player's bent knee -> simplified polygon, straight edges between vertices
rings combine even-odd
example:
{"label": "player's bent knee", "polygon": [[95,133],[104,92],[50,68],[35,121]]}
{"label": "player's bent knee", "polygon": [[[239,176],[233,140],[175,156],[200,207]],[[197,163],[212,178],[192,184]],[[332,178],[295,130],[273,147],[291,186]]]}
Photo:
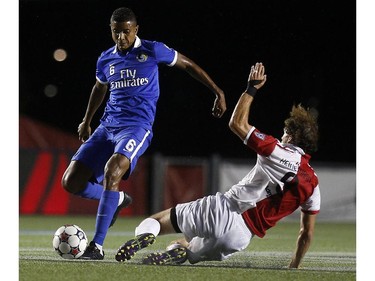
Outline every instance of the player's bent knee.
{"label": "player's bent knee", "polygon": [[72,161],[69,165],[64,174],[62,177],[61,182],[62,187],[68,192],[74,194],[75,194],[85,189],[86,186],[93,173],[93,171],[85,165],[82,163],[78,161]]}
{"label": "player's bent knee", "polygon": [[62,186],[65,190],[66,191],[70,193],[75,193],[77,192],[75,187],[74,184],[73,185],[69,177],[69,176],[64,175],[62,178],[61,183]]}
{"label": "player's bent knee", "polygon": [[64,189],[68,192],[74,194],[83,190],[85,186],[86,183],[83,183],[83,184],[73,177],[69,172],[70,171],[66,171],[63,176],[61,180],[61,184]]}

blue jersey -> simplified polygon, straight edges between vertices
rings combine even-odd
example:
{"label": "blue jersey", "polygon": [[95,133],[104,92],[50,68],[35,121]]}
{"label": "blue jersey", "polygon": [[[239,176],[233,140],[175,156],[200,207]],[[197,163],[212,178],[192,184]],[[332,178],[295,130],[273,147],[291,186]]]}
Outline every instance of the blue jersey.
{"label": "blue jersey", "polygon": [[158,64],[162,63],[173,67],[177,60],[177,52],[160,42],[143,40],[136,37],[134,46],[128,53],[120,53],[115,46],[102,53],[97,62],[96,77],[99,82],[103,84],[107,84],[110,92],[110,96],[107,102],[104,113],[101,119],[101,124],[107,127],[120,127],[132,125],[139,126],[150,131],[154,122],[156,110],[156,106],[159,96],[159,83]]}

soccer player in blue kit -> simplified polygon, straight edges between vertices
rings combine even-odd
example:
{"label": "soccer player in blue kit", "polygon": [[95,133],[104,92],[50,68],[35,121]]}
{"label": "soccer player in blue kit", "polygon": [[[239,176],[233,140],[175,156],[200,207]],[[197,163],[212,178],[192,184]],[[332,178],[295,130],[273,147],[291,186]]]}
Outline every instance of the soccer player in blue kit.
{"label": "soccer player in blue kit", "polygon": [[[174,66],[187,72],[194,78],[209,88],[216,96],[212,110],[213,117],[220,118],[226,110],[225,93],[220,89],[203,69],[190,59],[173,49],[160,42],[144,40],[137,36],[139,27],[134,13],[130,8],[122,7],[114,11],[110,20],[110,26],[113,39],[116,45],[103,52],[98,59],[96,71],[96,82],[92,89],[85,115],[78,128],[79,138],[83,143],[73,157],[62,178],[62,186],[68,192],[84,198],[99,200],[94,237],[83,254],[82,259],[97,260],[104,259],[103,245],[109,227],[113,225],[121,209],[126,207],[132,202],[132,198],[124,192],[119,190],[119,184],[122,179],[126,180],[135,168],[138,159],[145,151],[150,144],[153,134],[152,129],[159,95],[158,64],[165,64],[169,66]],[[110,93],[104,113],[100,120],[100,124],[92,134],[90,124],[94,115],[103,101],[108,89]]]}

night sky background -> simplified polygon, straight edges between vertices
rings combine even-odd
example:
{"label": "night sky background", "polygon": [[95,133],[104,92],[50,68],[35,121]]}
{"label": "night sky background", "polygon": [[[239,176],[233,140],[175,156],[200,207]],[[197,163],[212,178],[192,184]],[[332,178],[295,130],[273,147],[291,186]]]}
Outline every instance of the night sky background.
{"label": "night sky background", "polygon": [[[114,45],[110,35],[109,20],[114,9],[123,6],[131,7],[138,17],[139,31],[138,36],[143,39],[160,41],[190,58],[204,68],[226,95],[227,111],[221,119],[212,118],[211,112],[214,96],[207,88],[182,71],[164,66],[160,66],[160,84],[161,92],[154,127],[154,139],[146,154],[159,152],[165,155],[206,157],[215,154],[230,158],[250,157],[241,141],[228,128],[229,119],[238,98],[246,87],[246,82],[251,65],[260,61],[266,66],[267,83],[258,94],[251,110],[250,122],[262,131],[279,138],[282,134],[283,124],[293,104],[301,103],[305,106],[315,108],[319,113],[320,136],[319,149],[313,156],[312,161],[343,163],[356,163],[356,1],[302,1],[298,0],[278,1],[214,1],[111,1],[56,0],[52,1],[20,0],[19,7],[19,113],[58,128],[76,136],[77,127],[84,115],[91,90],[95,82],[96,61],[101,52]],[[53,59],[53,51],[58,48],[66,49],[68,56],[64,62],[58,62]],[[48,84],[56,85],[58,89],[57,96],[47,97],[43,91]],[[91,127],[96,127],[103,112],[104,103],[96,115]]]}

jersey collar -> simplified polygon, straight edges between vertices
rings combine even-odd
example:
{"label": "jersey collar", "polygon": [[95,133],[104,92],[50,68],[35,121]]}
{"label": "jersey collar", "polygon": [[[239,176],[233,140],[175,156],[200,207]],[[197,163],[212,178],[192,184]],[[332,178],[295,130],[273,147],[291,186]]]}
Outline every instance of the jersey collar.
{"label": "jersey collar", "polygon": [[[139,37],[137,35],[135,40],[134,47],[132,48],[137,48],[141,46],[141,41]],[[115,44],[114,49],[112,53],[114,54],[117,53],[117,47]]]}
{"label": "jersey collar", "polygon": [[281,144],[285,147],[291,148],[289,149],[297,150],[301,155],[305,155],[306,154],[303,149],[299,147],[289,143],[283,143]]}

